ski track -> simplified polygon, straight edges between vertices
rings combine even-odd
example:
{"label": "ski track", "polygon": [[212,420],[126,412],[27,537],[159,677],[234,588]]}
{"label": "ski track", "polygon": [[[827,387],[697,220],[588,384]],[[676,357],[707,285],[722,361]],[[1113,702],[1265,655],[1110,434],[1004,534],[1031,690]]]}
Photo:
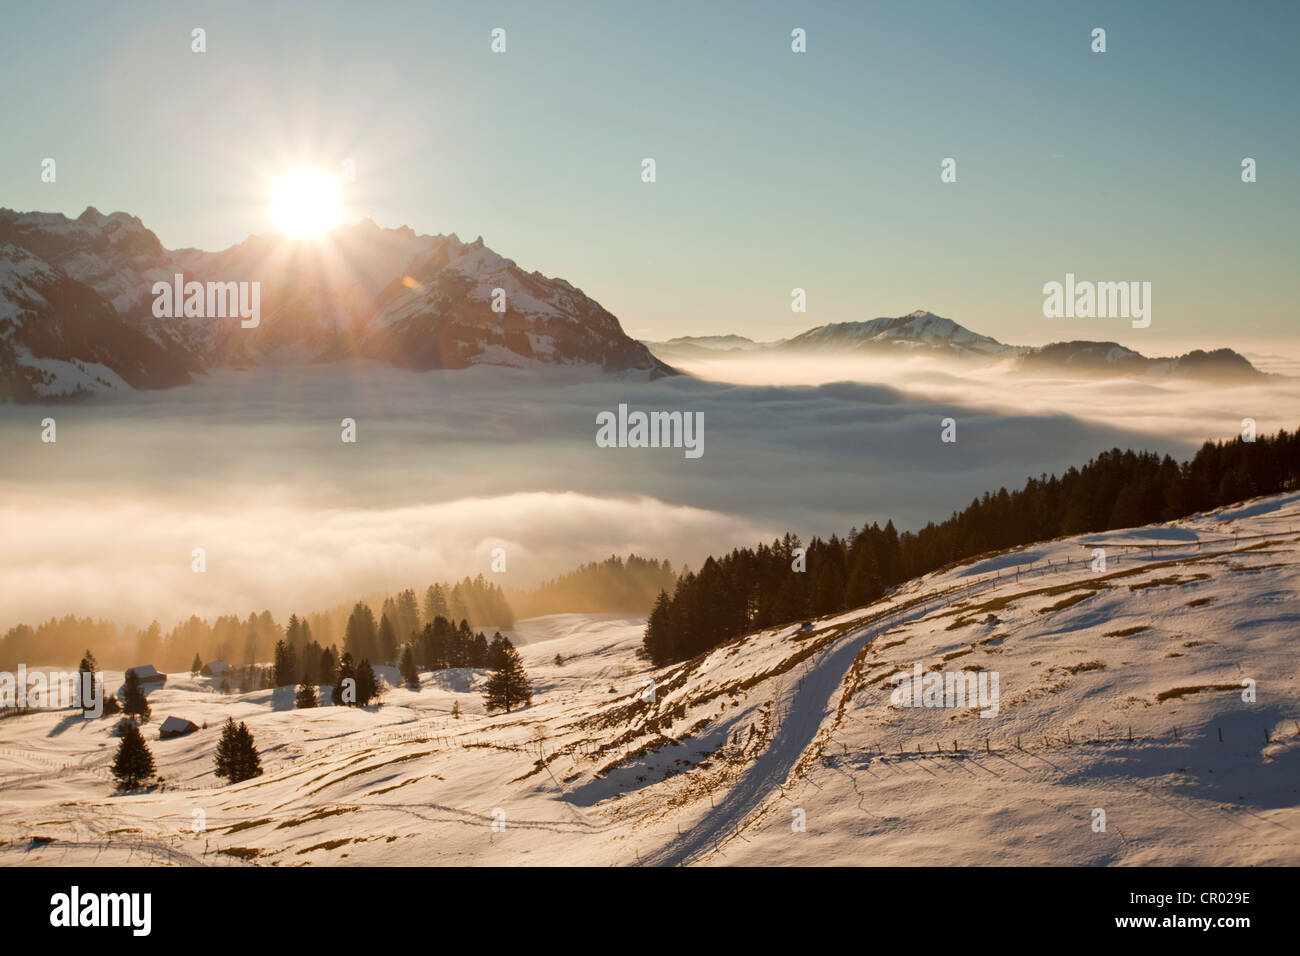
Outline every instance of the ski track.
{"label": "ski track", "polygon": [[[825,719],[837,706],[836,696],[859,652],[880,634],[902,624],[911,623],[951,603],[954,595],[945,591],[916,607],[901,608],[887,617],[848,634],[816,656],[810,668],[797,681],[792,695],[779,705],[787,717],[781,720],[769,745],[745,768],[740,781],[700,822],[653,853],[640,858],[639,866],[675,866],[695,863],[729,837],[743,829],[748,818],[774,794],[781,792],[800,758],[813,743]],[[996,581],[966,593],[972,596],[990,590],[1005,582]]]}

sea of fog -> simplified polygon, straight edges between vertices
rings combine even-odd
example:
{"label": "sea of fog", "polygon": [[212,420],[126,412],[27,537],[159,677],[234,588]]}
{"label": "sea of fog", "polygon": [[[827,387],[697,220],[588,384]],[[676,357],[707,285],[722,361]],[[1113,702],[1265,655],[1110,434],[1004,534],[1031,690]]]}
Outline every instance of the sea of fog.
{"label": "sea of fog", "polygon": [[[942,519],[985,490],[1019,486],[1030,475],[1059,471],[1117,445],[1188,456],[1204,438],[1233,438],[1244,416],[1256,417],[1261,431],[1296,427],[1300,409],[1297,382],[1227,389],[1149,383],[1014,380],[992,372],[964,374],[925,364],[793,363],[786,358],[686,366],[702,376],[642,382],[571,369],[519,370],[488,368],[414,374],[364,362],[222,371],[186,387],[82,404],[0,407],[0,628],[68,612],[142,623],[268,608],[278,617],[330,607],[355,596],[490,571],[492,549],[505,548],[504,586],[525,587],[586,561],[631,552],[698,565],[703,556],[791,531],[806,537],[891,518],[903,529]],[[703,413],[703,455],[692,460],[677,448],[598,448],[596,416],[622,403],[633,409]],[[56,419],[57,442],[41,443],[41,420]],[[940,442],[941,420],[955,418],[957,442]],[[344,418],[356,420],[356,443],[340,440]],[[190,570],[195,547],[206,552],[206,573]]]}

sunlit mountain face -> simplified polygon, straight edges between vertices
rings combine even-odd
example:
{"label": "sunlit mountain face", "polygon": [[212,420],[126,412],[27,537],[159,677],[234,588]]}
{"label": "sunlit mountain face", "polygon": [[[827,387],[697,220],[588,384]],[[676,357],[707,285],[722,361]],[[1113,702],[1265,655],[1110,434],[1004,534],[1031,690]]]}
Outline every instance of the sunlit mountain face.
{"label": "sunlit mountain face", "polygon": [[[2,356],[7,394],[23,400],[121,388],[121,384],[172,384],[188,372],[229,365],[371,359],[413,369],[462,368],[477,364],[516,366],[589,365],[609,371],[669,375],[672,371],[624,333],[616,318],[568,282],[524,271],[477,240],[467,244],[452,236],[421,236],[408,229],[382,229],[368,220],[311,237],[260,234],[224,251],[167,250],[138,219],[118,212],[108,217],[89,209],[74,221],[58,215],[0,212],[0,294],[7,299],[7,356]],[[50,305],[51,297],[79,297],[104,316],[97,340],[56,331],[69,314]],[[211,309],[214,288],[221,308]],[[76,363],[96,366],[88,373]]]}

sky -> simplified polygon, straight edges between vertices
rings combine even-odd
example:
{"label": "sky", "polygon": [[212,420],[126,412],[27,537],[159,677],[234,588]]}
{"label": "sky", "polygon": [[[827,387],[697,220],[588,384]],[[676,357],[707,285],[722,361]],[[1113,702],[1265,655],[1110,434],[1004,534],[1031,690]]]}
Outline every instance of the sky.
{"label": "sky", "polygon": [[[1300,217],[1299,59],[1300,3],[692,3],[170,2],[5,4],[0,60],[5,132],[0,150],[0,206],[78,215],[86,206],[138,215],[167,247],[225,248],[269,227],[267,190],[281,171],[306,162],[332,172],[351,159],[357,180],[343,186],[347,217],[484,241],[525,268],[568,279],[607,307],[640,339],[732,332],[772,340],[817,325],[927,309],[1007,342],[1034,345],[1067,338],[1114,340],[1150,355],[1224,345],[1259,354],[1288,351],[1296,321],[1296,223]],[[1152,326],[1134,330],[1126,320],[1045,319],[1042,286],[1071,272],[1083,280],[1152,282]],[[791,312],[791,289],[806,289],[808,313]],[[940,162],[956,159],[957,182],[940,183]],[[1241,182],[1242,158],[1256,159],[1258,182]],[[191,52],[191,29],[206,30],[207,52]],[[806,30],[807,53],[791,52],[791,30]],[[43,158],[57,160],[57,182],[41,182]],[[1093,28],[1106,29],[1107,52],[1091,52]],[[506,30],[506,52],[491,52],[492,29]],[[657,181],[642,182],[643,158],[655,158]]]}

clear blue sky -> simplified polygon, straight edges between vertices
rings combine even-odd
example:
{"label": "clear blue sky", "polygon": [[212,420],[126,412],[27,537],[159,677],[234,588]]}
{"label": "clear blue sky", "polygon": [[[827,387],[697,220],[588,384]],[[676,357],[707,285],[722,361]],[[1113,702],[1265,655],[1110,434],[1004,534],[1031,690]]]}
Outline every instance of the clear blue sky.
{"label": "clear blue sky", "polygon": [[[137,214],[170,247],[223,248],[265,229],[268,182],[287,165],[355,160],[359,180],[344,196],[353,217],[484,241],[525,268],[565,277],[601,301],[642,338],[725,331],[774,338],[820,323],[929,309],[1009,342],[1110,337],[1147,352],[1222,344],[1281,349],[1295,339],[1297,223],[1300,218],[1299,4],[1294,2],[936,3],[314,2],[6,4],[0,62],[5,134],[0,152],[0,205],[77,214],[87,205]],[[1141,332],[1119,322],[1065,325],[1042,318],[1042,284],[1072,271],[1082,278],[1153,282],[1153,327]],[[790,313],[792,287],[808,289],[808,315]],[[1259,183],[1240,183],[1242,157],[1258,160]],[[939,183],[939,162],[957,158],[958,183]],[[190,53],[191,28],[206,28],[208,53]],[[507,29],[507,53],[489,52],[491,28]],[[790,52],[791,28],[807,29],[808,53]],[[1108,53],[1090,52],[1090,30],[1107,29]],[[40,161],[57,159],[58,183],[40,182]],[[640,162],[655,157],[659,182],[642,184]]]}

